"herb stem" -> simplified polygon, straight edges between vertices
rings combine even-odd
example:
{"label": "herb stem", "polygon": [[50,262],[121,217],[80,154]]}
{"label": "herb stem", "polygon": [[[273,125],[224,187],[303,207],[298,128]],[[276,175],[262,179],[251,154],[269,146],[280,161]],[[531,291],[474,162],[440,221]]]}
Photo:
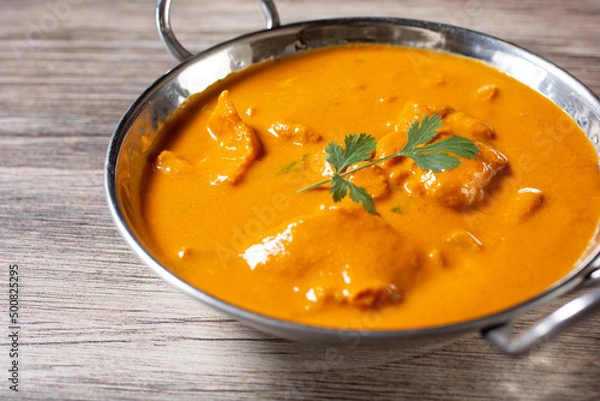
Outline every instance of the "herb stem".
{"label": "herb stem", "polygon": [[[337,175],[342,177],[371,166],[382,162],[398,156],[403,156],[402,150],[393,154],[368,162],[365,164],[346,171]],[[320,181],[308,186],[301,189],[297,191],[299,193],[314,189],[319,187],[331,181],[331,177]]]}
{"label": "herb stem", "polygon": [[318,188],[319,187],[326,183],[330,182],[331,178],[329,178],[320,181],[308,186],[301,189],[297,191],[299,193],[307,191]]}

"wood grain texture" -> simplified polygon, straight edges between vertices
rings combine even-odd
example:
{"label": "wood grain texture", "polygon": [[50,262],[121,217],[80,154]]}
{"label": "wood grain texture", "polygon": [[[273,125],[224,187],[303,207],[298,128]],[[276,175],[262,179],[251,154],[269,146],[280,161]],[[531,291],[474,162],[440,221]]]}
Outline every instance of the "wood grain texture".
{"label": "wood grain texture", "polygon": [[[166,399],[283,400],[344,399],[521,400],[594,400],[600,398],[600,316],[592,317],[524,358],[505,358],[476,333],[421,349],[328,347],[286,341],[261,334],[185,296],[152,274],[127,247],[110,220],[103,189],[103,165],[110,134],[129,104],[159,76],[177,63],[163,49],[154,27],[154,1],[50,0],[0,0],[0,269],[0,281],[6,290],[9,264],[18,264],[21,278],[20,308],[20,394],[8,391],[7,295],[0,297],[0,384],[0,399],[47,400],[161,400]],[[596,0],[561,1],[423,0],[281,0],[277,3],[284,22],[344,16],[390,16],[435,20],[485,32],[524,46],[564,67],[599,94],[600,90],[600,43],[596,35],[600,17],[600,3]],[[255,0],[225,0],[219,1],[176,0],[172,20],[181,41],[195,51],[264,26]],[[559,300],[522,317],[518,327],[525,326],[561,304]]]}

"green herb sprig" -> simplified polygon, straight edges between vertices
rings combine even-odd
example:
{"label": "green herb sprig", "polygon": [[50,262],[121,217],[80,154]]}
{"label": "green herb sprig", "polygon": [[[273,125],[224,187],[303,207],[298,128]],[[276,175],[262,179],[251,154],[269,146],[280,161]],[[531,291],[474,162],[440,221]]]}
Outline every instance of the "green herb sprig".
{"label": "green herb sprig", "polygon": [[326,147],[326,161],[332,165],[334,172],[331,178],[323,180],[299,190],[299,193],[317,188],[330,182],[329,190],[335,203],[348,196],[354,201],[363,205],[366,210],[373,214],[377,214],[372,198],[365,189],[356,185],[344,177],[360,170],[396,157],[402,156],[411,158],[421,169],[436,172],[453,169],[461,164],[461,160],[456,155],[471,159],[475,158],[479,152],[477,146],[468,138],[454,136],[435,142],[430,142],[437,136],[438,130],[442,127],[440,115],[435,114],[424,116],[419,123],[418,119],[413,122],[407,132],[407,141],[404,147],[397,152],[381,158],[373,160],[352,169],[347,169],[351,165],[369,160],[376,149],[376,139],[364,133],[347,135],[344,139],[344,148],[334,142],[330,142]]}

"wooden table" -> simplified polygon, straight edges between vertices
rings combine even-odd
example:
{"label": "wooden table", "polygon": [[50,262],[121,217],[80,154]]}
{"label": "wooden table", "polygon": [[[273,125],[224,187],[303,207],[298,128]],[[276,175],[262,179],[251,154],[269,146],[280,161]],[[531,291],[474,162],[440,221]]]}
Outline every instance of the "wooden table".
{"label": "wooden table", "polygon": [[[271,399],[311,400],[316,399],[456,399],[591,400],[600,398],[600,316],[594,316],[525,357],[514,359],[502,355],[476,333],[425,349],[397,350],[350,350],[291,342],[266,336],[216,312],[172,288],[147,269],[121,239],[110,218],[103,189],[103,165],[110,134],[129,104],[152,82],[177,62],[165,52],[154,27],[154,2],[149,0],[108,1],[94,0],[0,0],[0,260],[2,285],[0,339],[0,399],[54,400]],[[567,1],[385,0],[280,0],[278,6],[284,22],[342,16],[391,16],[433,20],[478,30],[513,41],[556,62],[600,94],[600,2],[596,0]],[[191,1],[175,0],[172,22],[182,42],[195,51],[264,26],[256,0]],[[10,265],[19,265],[18,394],[9,390],[10,346],[8,286]],[[519,323],[526,325],[562,304],[560,300],[524,316]]]}

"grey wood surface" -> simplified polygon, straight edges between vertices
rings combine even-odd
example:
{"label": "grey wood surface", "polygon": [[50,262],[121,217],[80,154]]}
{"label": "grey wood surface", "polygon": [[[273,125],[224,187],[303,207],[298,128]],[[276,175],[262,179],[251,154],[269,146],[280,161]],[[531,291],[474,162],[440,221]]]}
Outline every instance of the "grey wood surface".
{"label": "grey wood surface", "polygon": [[[154,0],[103,1],[97,0],[0,0],[0,286],[0,399],[54,400],[273,399],[311,400],[316,399],[414,399],[591,400],[600,399],[600,315],[593,316],[527,356],[515,359],[504,356],[474,333],[423,349],[350,349],[295,343],[263,335],[187,297],[156,277],[127,247],[110,220],[103,189],[103,162],[111,132],[130,103],[159,76],[177,63],[163,48],[154,28]],[[342,16],[393,16],[433,20],[479,30],[522,45],[564,67],[600,94],[600,1],[390,0],[279,0],[278,5],[284,22]],[[172,22],[182,42],[195,51],[264,26],[256,0],[175,0]],[[10,264],[19,265],[19,393],[9,390],[8,273]],[[559,300],[523,316],[519,325],[527,325],[564,302]]]}

